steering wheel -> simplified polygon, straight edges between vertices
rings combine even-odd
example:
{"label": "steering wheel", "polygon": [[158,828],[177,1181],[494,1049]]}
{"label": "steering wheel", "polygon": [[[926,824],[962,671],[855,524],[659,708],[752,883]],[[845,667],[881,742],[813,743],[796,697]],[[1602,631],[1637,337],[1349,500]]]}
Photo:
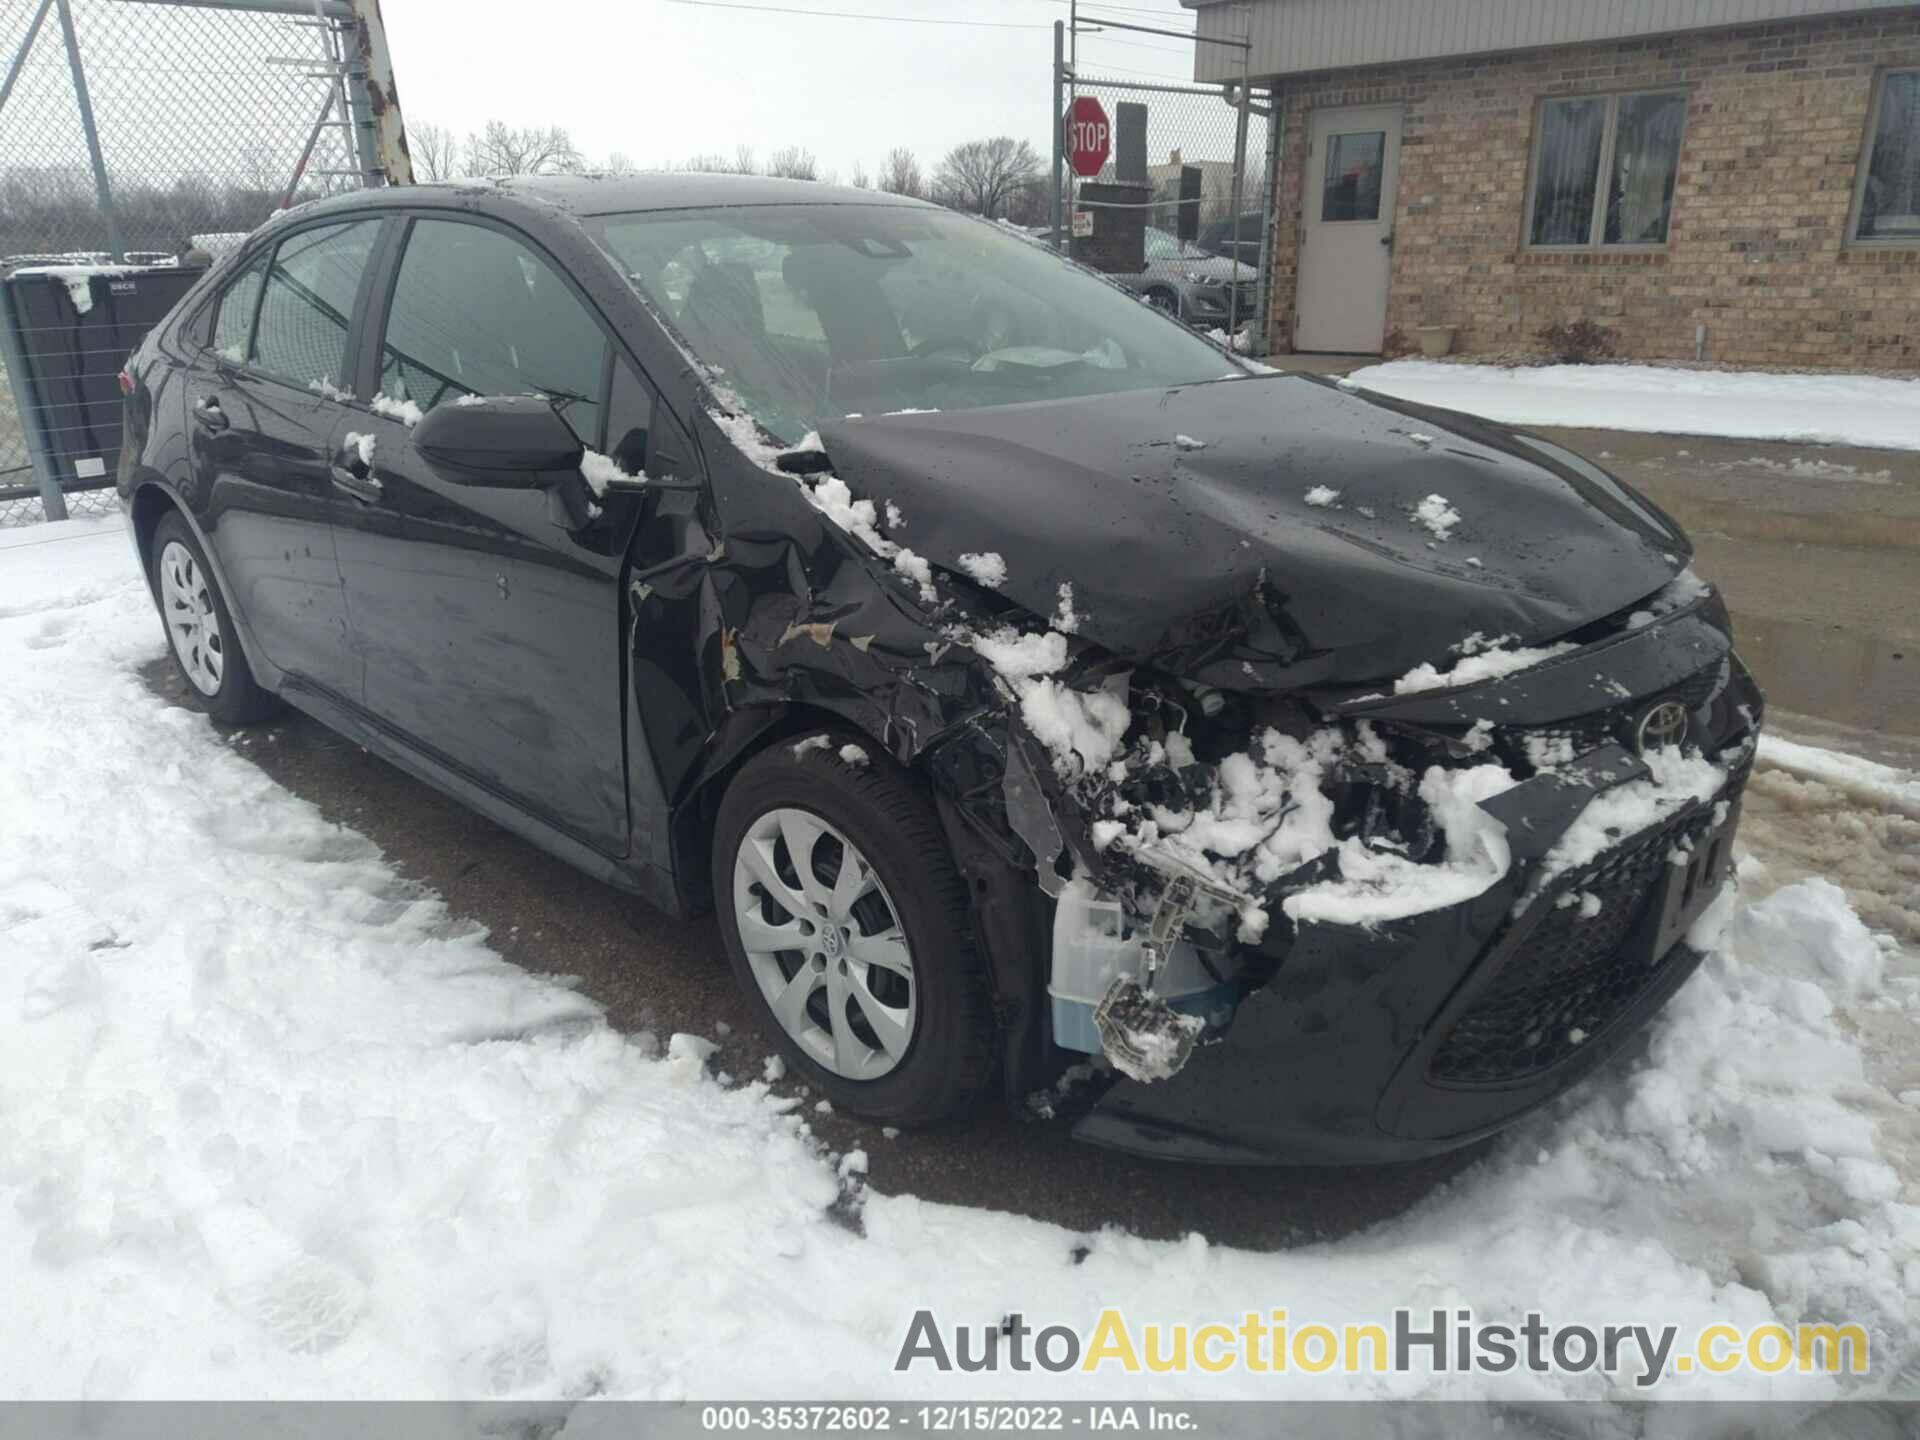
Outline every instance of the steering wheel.
{"label": "steering wheel", "polygon": [[984,353],[977,343],[968,337],[950,335],[930,337],[912,346],[909,352],[910,358],[924,358],[944,351],[957,350],[964,352],[969,359],[976,359]]}

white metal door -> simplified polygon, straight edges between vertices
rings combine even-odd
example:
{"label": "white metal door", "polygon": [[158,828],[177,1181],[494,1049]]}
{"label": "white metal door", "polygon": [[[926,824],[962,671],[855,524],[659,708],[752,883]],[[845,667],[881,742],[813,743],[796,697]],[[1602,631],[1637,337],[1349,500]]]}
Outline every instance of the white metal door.
{"label": "white metal door", "polygon": [[1303,182],[1305,220],[1300,259],[1294,348],[1299,351],[1380,353],[1384,340],[1401,129],[1401,110],[1397,107],[1324,109],[1312,115],[1310,156]]}

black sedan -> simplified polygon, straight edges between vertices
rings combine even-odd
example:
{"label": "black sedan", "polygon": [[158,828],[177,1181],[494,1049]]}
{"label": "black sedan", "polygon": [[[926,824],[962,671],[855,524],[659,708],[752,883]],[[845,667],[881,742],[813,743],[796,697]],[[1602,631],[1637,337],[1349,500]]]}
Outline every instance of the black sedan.
{"label": "black sedan", "polygon": [[592,874],[680,914],[717,907],[731,963],[791,1067],[841,1108],[888,1123],[933,1123],[995,1095],[1015,1104],[1074,1070],[1077,1134],[1148,1154],[1226,1161],[1370,1160],[1433,1152],[1485,1135],[1561,1091],[1632,1035],[1696,965],[1725,872],[1761,703],[1675,524],[1601,469],[1539,437],[1247,365],[1101,279],[999,228],[911,200],[797,182],[686,175],[451,184],[369,192],[294,209],[221,261],[129,360],[120,493],[180,670],[215,719],[243,724],[289,703]]}

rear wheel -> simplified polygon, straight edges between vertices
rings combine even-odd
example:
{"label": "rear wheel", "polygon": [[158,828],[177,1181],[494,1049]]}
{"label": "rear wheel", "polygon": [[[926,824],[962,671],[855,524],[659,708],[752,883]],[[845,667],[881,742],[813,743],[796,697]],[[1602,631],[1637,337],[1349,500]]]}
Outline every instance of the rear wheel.
{"label": "rear wheel", "polygon": [[231,615],[198,541],[177,512],[162,516],[151,539],[150,562],[156,597],[176,665],[193,695],[214,718],[229,723],[244,723],[268,717],[279,708],[279,701],[259,687],[238,644]]}
{"label": "rear wheel", "polygon": [[1178,296],[1170,290],[1156,287],[1147,292],[1146,298],[1153,307],[1177,318],[1181,312]]}
{"label": "rear wheel", "polygon": [[714,881],[724,938],[738,982],[762,1014],[763,1024],[791,1066],[841,1109],[886,1123],[919,1124],[945,1119],[970,1105],[989,1085],[994,1051],[988,988],[971,936],[968,898],[929,801],[908,775],[883,757],[851,763],[840,756],[841,736],[828,744],[783,742],[754,758],[736,777],[722,801],[714,842]]}

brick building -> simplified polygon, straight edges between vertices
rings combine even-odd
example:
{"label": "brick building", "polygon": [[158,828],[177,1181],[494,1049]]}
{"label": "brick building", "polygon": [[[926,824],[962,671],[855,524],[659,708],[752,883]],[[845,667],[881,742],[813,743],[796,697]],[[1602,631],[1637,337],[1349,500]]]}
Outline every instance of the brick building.
{"label": "brick building", "polygon": [[1621,357],[1814,367],[1920,369],[1920,4],[1865,0],[1258,0],[1182,0],[1198,14],[1197,79],[1231,84],[1242,76],[1242,53],[1205,37],[1251,36],[1248,73],[1273,89],[1281,132],[1275,155],[1269,332],[1274,349],[1394,353],[1412,347],[1418,326],[1454,326],[1457,353],[1536,351],[1542,326],[1586,319],[1610,329]]}

